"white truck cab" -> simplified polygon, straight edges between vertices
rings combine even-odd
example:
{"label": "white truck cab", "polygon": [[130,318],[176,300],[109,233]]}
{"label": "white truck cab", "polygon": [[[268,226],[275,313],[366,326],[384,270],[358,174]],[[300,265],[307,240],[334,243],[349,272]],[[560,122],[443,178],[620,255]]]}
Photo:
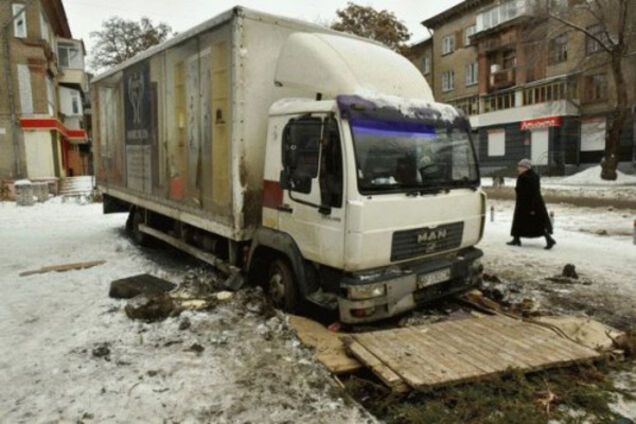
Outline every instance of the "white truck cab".
{"label": "white truck cab", "polygon": [[[418,304],[476,286],[481,276],[480,251],[473,247],[482,237],[485,199],[479,187],[479,174],[470,138],[470,128],[466,119],[449,106],[409,100],[400,105],[399,100],[342,95],[333,100],[314,101],[309,99],[281,100],[271,107],[265,162],[262,222],[263,227],[289,236],[298,248],[318,284],[304,296],[337,304],[343,322],[363,322],[389,317],[413,308]],[[276,281],[284,281],[285,276],[274,273],[269,276],[273,296],[286,291],[276,286]]]}

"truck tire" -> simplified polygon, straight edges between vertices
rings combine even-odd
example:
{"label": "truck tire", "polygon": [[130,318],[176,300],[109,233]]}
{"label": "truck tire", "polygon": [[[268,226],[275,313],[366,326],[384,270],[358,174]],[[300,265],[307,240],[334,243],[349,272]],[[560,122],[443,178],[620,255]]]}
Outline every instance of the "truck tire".
{"label": "truck tire", "polygon": [[130,211],[129,217],[126,224],[126,228],[134,242],[139,245],[144,246],[148,246],[150,243],[150,237],[144,233],[139,230],[139,225],[144,223],[144,215],[142,210],[138,208],[135,208]]}
{"label": "truck tire", "polygon": [[276,307],[282,309],[287,312],[293,313],[297,311],[299,303],[299,296],[294,274],[287,262],[281,259],[276,259],[270,264],[268,275],[266,289],[269,296]]}

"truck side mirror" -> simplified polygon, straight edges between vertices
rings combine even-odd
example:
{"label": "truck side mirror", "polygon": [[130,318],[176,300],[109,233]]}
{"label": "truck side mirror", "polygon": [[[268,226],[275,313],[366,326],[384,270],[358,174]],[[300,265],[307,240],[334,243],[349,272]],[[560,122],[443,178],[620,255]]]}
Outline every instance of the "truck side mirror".
{"label": "truck side mirror", "polygon": [[286,145],[285,158],[285,164],[284,162],[285,167],[293,170],[297,167],[298,161],[298,146],[290,142]]}

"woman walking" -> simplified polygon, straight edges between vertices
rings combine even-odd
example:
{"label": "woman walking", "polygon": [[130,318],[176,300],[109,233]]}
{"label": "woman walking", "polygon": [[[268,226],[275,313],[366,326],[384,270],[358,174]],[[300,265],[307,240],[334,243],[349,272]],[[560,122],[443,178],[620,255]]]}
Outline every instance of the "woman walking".
{"label": "woman walking", "polygon": [[515,189],[516,193],[516,201],[512,226],[511,233],[513,240],[506,244],[513,246],[521,246],[521,237],[530,238],[545,237],[546,241],[545,249],[550,250],[557,242],[550,236],[553,232],[552,224],[540,191],[540,177],[532,168],[532,162],[528,159],[522,159],[517,166],[517,170],[518,176]]}

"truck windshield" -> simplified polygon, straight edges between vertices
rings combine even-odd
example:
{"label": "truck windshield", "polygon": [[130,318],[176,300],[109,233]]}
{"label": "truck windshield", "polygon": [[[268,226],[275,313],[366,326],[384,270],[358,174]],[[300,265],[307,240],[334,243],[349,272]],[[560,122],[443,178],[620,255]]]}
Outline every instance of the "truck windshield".
{"label": "truck windshield", "polygon": [[365,119],[350,120],[352,130],[356,155],[359,190],[363,193],[369,193],[405,191],[418,191],[425,192],[478,185],[478,172],[472,145],[467,131],[463,128],[458,128],[440,121],[439,125],[426,123],[410,122],[396,122]]}

